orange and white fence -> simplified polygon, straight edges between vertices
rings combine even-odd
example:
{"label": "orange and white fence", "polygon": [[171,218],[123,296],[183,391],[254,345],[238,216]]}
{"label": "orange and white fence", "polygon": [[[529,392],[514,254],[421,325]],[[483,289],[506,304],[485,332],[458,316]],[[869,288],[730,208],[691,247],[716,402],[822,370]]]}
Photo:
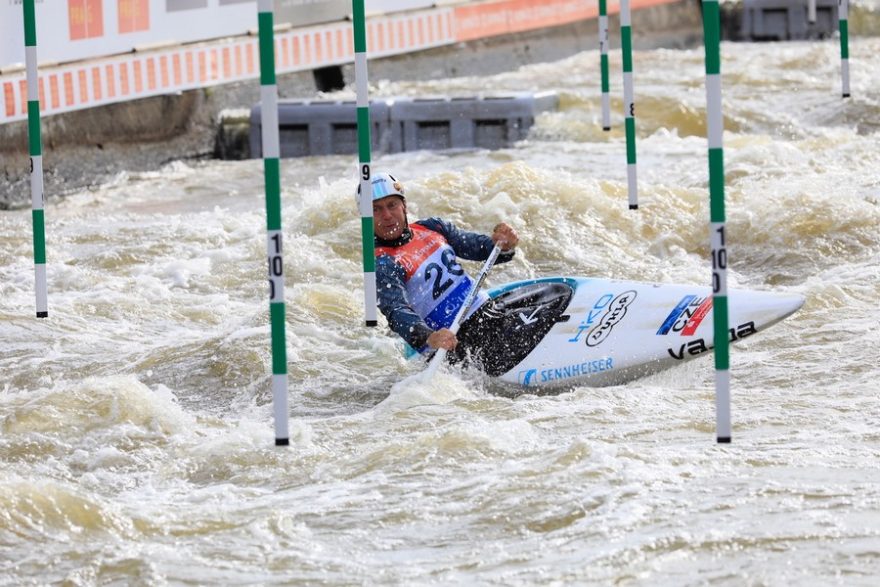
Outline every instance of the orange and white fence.
{"label": "orange and white fence", "polygon": [[[258,43],[256,36],[243,36],[220,41],[181,46],[72,63],[41,69],[39,80],[40,105],[44,116],[101,105],[250,79],[259,78]],[[371,56],[377,57],[422,50],[455,42],[453,31],[453,10],[447,9],[374,17],[368,23],[368,40]],[[284,73],[352,62],[354,52],[350,22],[340,22],[282,32],[275,35],[277,72]],[[25,71],[0,76],[0,123],[26,119],[27,101]]]}
{"label": "orange and white fence", "polygon": [[[257,36],[244,35],[210,42],[177,46],[44,67],[39,71],[39,98],[43,116],[244,80],[258,79],[259,71]],[[367,49],[370,58],[403,54],[480,38],[560,25],[595,17],[599,11],[591,0],[497,0],[476,4],[454,5],[368,17],[367,23]],[[276,67],[279,74],[354,62],[352,26],[348,20],[279,32],[275,34]],[[0,124],[27,119],[27,90],[25,71],[0,74]],[[681,0],[632,0],[633,9]],[[609,12],[618,8],[616,1]]]}

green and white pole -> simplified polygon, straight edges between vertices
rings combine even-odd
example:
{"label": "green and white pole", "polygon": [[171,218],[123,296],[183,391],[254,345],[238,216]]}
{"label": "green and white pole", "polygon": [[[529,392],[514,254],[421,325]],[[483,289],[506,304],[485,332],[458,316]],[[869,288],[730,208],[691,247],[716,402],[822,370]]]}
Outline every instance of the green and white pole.
{"label": "green and white pole", "polygon": [[846,98],[850,97],[849,53],[848,44],[848,10],[849,0],[839,0],[839,29],[840,37],[841,61],[842,97]]}
{"label": "green and white pole", "polygon": [[721,94],[720,53],[720,17],[719,0],[702,0],[704,33],[706,77],[708,150],[710,201],[710,240],[712,263],[715,377],[716,391],[716,434],[718,443],[729,443],[731,439],[731,418],[728,327],[729,321],[727,287],[727,260],[725,219],[723,145],[723,120]]}
{"label": "green and white pole", "polygon": [[275,446],[289,446],[288,415],[288,384],[285,329],[286,325],[283,267],[283,236],[281,228],[280,148],[278,114],[278,94],[276,80],[274,48],[274,21],[273,0],[258,0],[258,19],[261,89],[261,125],[266,205],[268,274],[270,298],[270,316],[272,363],[272,384],[275,438]]}
{"label": "green and white pole", "polygon": [[621,0],[620,7],[621,38],[623,73],[626,147],[627,151],[627,172],[629,209],[633,210],[638,209],[638,199],[636,153],[636,142],[634,104],[634,93],[632,67],[632,40],[630,0]]}
{"label": "green and white pole", "polygon": [[366,32],[364,0],[352,0],[353,12],[357,122],[359,165],[359,195],[358,202],[362,225],[362,247],[365,296],[365,326],[377,326],[377,303],[372,198],[371,175],[371,138],[366,43]]}
{"label": "green and white pole", "polygon": [[599,29],[598,33],[599,37],[601,84],[602,126],[604,131],[611,131],[610,110],[610,89],[608,52],[609,48],[609,33],[607,11],[607,0],[599,0],[599,17],[598,19]]}
{"label": "green and white pole", "polygon": [[31,181],[33,238],[34,252],[36,303],[36,317],[41,318],[48,317],[48,298],[44,209],[45,201],[43,179],[43,172],[37,54],[35,6],[35,0],[23,0],[27,91],[28,129]]}

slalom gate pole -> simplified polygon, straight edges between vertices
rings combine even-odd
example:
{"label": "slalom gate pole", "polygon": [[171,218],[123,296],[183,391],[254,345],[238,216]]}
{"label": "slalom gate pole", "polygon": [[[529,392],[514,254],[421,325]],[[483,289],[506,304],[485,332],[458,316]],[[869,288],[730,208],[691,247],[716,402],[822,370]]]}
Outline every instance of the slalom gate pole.
{"label": "slalom gate pole", "polygon": [[366,43],[366,32],[364,0],[352,0],[354,36],[358,147],[359,159],[359,212],[361,216],[362,232],[362,246],[364,281],[365,319],[366,326],[373,327],[377,325],[377,302],[372,201],[371,172],[371,138]]}
{"label": "slalom gate pole", "polygon": [[638,209],[637,169],[636,162],[636,142],[634,104],[634,93],[632,67],[632,38],[630,0],[621,0],[620,5],[621,44],[622,52],[626,143],[627,153],[627,173],[629,209],[633,210]]}
{"label": "slalom gate pole", "polygon": [[602,127],[604,131],[611,131],[610,112],[610,91],[608,51],[609,47],[609,33],[607,11],[607,0],[599,0],[599,16],[598,20],[599,30],[598,34],[599,38],[600,56],[601,86],[602,122]]}
{"label": "slalom gate pole", "polygon": [[23,7],[25,43],[27,93],[28,131],[30,163],[34,260],[35,271],[36,317],[41,318],[48,317],[48,298],[45,231],[43,170],[37,53],[35,5],[35,0],[24,0]]}
{"label": "slalom gate pole", "polygon": [[283,235],[281,227],[280,147],[279,138],[278,103],[274,50],[274,17],[273,0],[258,0],[258,19],[261,91],[261,124],[265,187],[267,231],[267,244],[272,360],[272,385],[275,439],[275,446],[289,446],[288,415],[288,385],[285,329],[286,325],[283,266]]}
{"label": "slalom gate pole", "polygon": [[842,97],[846,98],[850,97],[849,53],[848,32],[848,10],[849,0],[838,0],[840,44],[841,62]]}
{"label": "slalom gate pole", "polygon": [[727,288],[727,259],[725,217],[723,147],[723,120],[721,95],[720,52],[720,15],[719,0],[702,0],[704,33],[707,105],[707,121],[710,203],[710,241],[712,261],[712,275],[716,401],[716,435],[718,443],[731,443],[731,420],[728,328],[729,324]]}

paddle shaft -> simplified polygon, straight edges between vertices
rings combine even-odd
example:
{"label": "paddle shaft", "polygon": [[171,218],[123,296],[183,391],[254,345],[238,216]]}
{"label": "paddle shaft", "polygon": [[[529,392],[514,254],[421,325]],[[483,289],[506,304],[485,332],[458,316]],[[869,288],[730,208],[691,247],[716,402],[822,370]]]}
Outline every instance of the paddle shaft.
{"label": "paddle shaft", "polygon": [[[496,244],[490,254],[475,281],[472,287],[449,328],[455,334],[458,332],[461,322],[473,303],[489,272],[501,251],[500,247]],[[430,361],[425,373],[426,380],[430,380],[440,365],[445,359],[447,351],[441,348],[435,354]]]}

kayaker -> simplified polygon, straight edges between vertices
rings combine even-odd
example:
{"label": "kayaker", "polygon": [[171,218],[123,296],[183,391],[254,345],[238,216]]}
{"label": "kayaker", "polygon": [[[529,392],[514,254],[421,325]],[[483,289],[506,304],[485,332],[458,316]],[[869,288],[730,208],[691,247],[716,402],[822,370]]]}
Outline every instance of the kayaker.
{"label": "kayaker", "polygon": [[[449,328],[474,282],[457,261],[457,257],[477,261],[486,261],[497,242],[501,250],[495,264],[507,262],[514,258],[518,235],[512,227],[503,222],[494,227],[491,236],[461,230],[450,222],[434,216],[408,224],[404,187],[395,177],[387,173],[374,173],[371,179],[374,223],[378,306],[392,330],[418,351],[427,355],[441,348],[453,351],[458,343],[457,337]],[[488,299],[484,291],[474,301],[466,318],[471,316]]]}

